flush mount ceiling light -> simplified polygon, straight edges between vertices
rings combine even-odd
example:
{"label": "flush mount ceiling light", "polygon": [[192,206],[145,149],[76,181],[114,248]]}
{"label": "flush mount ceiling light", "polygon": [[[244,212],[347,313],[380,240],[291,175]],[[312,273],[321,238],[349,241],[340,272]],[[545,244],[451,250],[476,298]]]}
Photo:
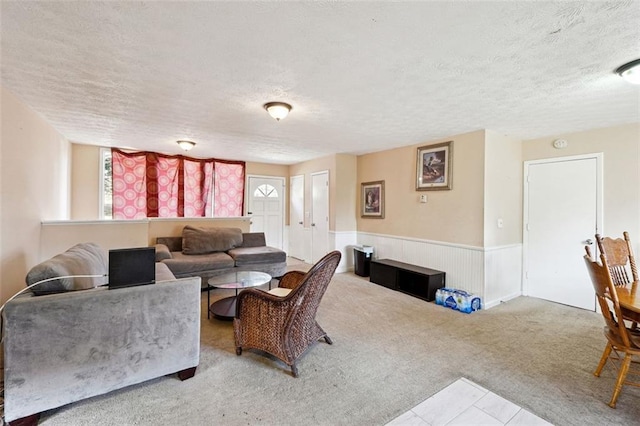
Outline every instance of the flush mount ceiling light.
{"label": "flush mount ceiling light", "polygon": [[181,140],[177,141],[178,145],[185,151],[189,151],[190,150],[196,145],[195,142],[190,141],[186,140]]}
{"label": "flush mount ceiling light", "polygon": [[264,107],[270,115],[272,117],[278,121],[282,119],[286,118],[292,108],[292,106],[286,103],[282,102],[269,102],[264,105]]}
{"label": "flush mount ceiling light", "polygon": [[621,66],[615,71],[618,74],[624,79],[629,82],[633,84],[640,84],[640,59],[637,59]]}

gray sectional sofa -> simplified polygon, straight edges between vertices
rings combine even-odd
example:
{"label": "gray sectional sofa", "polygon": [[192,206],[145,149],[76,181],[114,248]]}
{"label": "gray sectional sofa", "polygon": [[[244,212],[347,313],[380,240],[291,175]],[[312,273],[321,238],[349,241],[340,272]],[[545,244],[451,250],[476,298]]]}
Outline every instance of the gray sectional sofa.
{"label": "gray sectional sofa", "polygon": [[37,424],[41,412],[155,378],[175,373],[183,380],[194,375],[199,362],[201,281],[199,277],[176,279],[167,266],[156,262],[156,284],[110,290],[105,286],[108,260],[104,250],[94,244],[79,244],[67,251],[34,267],[27,276],[27,285],[51,277],[85,274],[103,276],[78,279],[60,279],[38,285],[35,290],[18,296],[5,305],[2,313],[4,336],[4,416],[8,424]]}
{"label": "gray sectional sofa", "polygon": [[156,239],[156,261],[165,264],[176,277],[198,276],[202,278],[204,286],[209,278],[233,271],[254,271],[265,272],[276,278],[281,277],[286,271],[286,253],[279,249],[267,246],[264,233],[260,232],[252,233],[244,233],[238,228],[201,228],[189,226],[184,226],[181,237],[161,237]]}

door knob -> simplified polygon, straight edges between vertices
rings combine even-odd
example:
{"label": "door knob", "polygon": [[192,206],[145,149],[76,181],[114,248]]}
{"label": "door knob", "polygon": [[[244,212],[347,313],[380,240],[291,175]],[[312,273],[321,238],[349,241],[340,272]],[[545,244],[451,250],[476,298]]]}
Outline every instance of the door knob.
{"label": "door knob", "polygon": [[247,213],[248,215],[252,215],[252,212],[248,211]]}
{"label": "door knob", "polygon": [[297,223],[301,224],[299,225],[303,225],[303,222],[301,221]]}
{"label": "door knob", "polygon": [[593,244],[593,240],[589,239],[588,239],[582,242],[584,243],[582,244],[591,245]]}
{"label": "door knob", "polygon": [[314,227],[316,226],[315,223],[312,223],[311,226]]}

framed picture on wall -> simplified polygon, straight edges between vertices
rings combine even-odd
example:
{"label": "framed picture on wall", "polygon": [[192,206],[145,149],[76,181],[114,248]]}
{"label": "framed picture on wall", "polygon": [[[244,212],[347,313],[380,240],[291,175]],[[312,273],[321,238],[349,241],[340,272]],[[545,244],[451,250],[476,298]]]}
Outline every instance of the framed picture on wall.
{"label": "framed picture on wall", "polygon": [[384,181],[375,181],[373,182],[367,182],[361,183],[361,218],[384,218],[385,205],[384,198]]}
{"label": "framed picture on wall", "polygon": [[427,190],[450,190],[452,187],[452,156],[453,142],[450,141],[442,143],[419,147],[417,150],[417,171],[416,190],[422,191]]}

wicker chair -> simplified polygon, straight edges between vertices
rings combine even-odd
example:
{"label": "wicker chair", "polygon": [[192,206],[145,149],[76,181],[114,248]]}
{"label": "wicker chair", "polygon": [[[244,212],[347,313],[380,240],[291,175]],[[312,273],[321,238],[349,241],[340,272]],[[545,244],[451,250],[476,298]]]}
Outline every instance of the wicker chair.
{"label": "wicker chair", "polygon": [[294,377],[298,376],[296,363],[300,356],[314,343],[323,338],[329,344],[333,343],[325,331],[316,322],[315,316],[322,297],[339,263],[342,254],[338,251],[334,251],[321,258],[306,274],[299,271],[290,271],[281,278],[279,288],[292,289],[286,296],[280,297],[258,289],[245,289],[238,295],[234,323],[234,335],[237,355],[241,355],[243,349],[257,349],[273,355],[289,366]]}

